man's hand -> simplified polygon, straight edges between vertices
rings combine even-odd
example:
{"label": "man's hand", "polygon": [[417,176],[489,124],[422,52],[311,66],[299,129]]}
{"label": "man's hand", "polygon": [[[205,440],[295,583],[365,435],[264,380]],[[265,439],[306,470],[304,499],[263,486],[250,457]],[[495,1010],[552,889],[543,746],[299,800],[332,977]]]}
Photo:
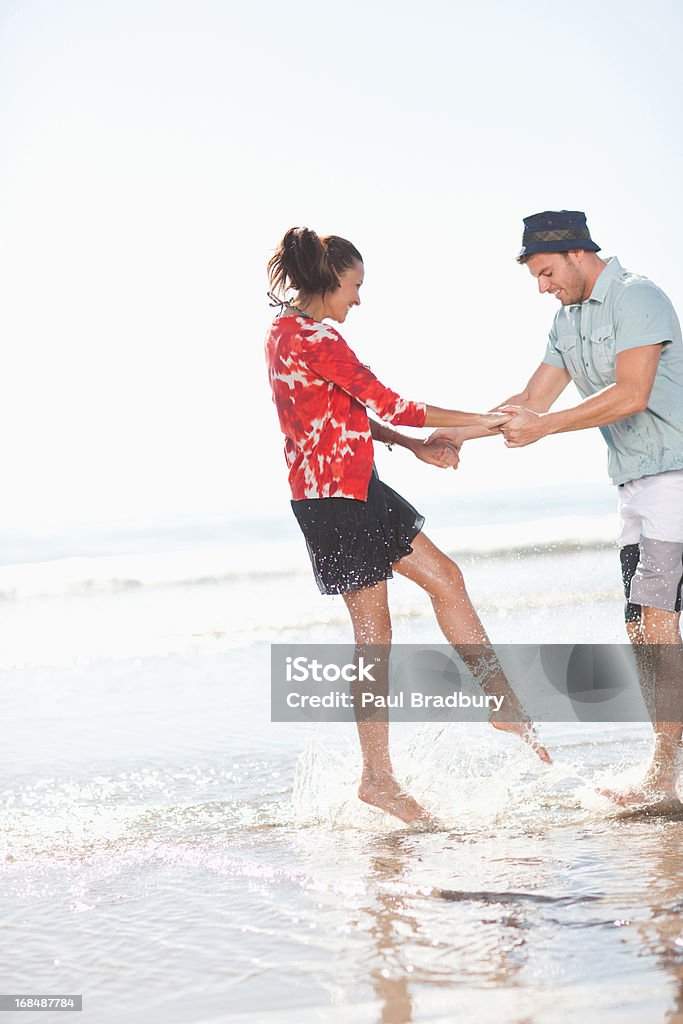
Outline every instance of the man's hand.
{"label": "man's hand", "polygon": [[429,464],[442,468],[450,468],[457,469],[459,462],[458,449],[451,443],[432,436],[423,442],[419,441],[412,449],[417,458]]}
{"label": "man's hand", "polygon": [[507,421],[500,429],[504,436],[506,446],[510,448],[516,448],[529,445],[547,434],[545,414],[532,411],[519,406],[502,406],[500,411],[510,413],[512,418]]}

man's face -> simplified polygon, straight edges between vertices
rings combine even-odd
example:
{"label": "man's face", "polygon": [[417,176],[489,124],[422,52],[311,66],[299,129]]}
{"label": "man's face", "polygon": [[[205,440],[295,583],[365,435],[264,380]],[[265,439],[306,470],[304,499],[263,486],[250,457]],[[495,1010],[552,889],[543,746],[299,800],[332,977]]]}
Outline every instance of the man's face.
{"label": "man's face", "polygon": [[589,296],[586,292],[587,288],[587,277],[583,268],[583,251],[573,251],[568,253],[538,253],[531,256],[526,264],[532,274],[537,280],[540,293],[549,293],[555,296],[564,306],[583,302]]}

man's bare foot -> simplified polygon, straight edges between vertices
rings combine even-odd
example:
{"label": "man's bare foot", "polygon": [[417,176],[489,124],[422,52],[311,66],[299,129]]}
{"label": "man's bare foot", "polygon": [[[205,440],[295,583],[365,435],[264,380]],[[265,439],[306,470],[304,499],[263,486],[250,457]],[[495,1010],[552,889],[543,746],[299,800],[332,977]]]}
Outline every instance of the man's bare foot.
{"label": "man's bare foot", "polygon": [[438,827],[440,823],[412,797],[401,789],[399,784],[391,773],[385,772],[373,774],[364,771],[357,795],[362,801],[377,807],[409,824],[421,824],[427,827]]}
{"label": "man's bare foot", "polygon": [[676,793],[668,789],[659,789],[642,784],[621,792],[614,790],[602,788],[598,788],[597,792],[627,811],[652,815],[683,814],[683,804]]}
{"label": "man's bare foot", "polygon": [[624,791],[600,788],[596,791],[624,808],[658,814],[683,811],[683,806],[676,792],[676,758],[678,745],[676,739],[664,733],[660,733],[655,736],[655,744],[651,762],[641,783]]}
{"label": "man's bare foot", "polygon": [[509,721],[495,721],[492,717],[488,719],[492,726],[499,730],[512,733],[520,737],[524,742],[528,743],[531,748],[541,761],[547,764],[552,764],[552,759],[548,751],[541,743],[535,731],[533,723],[527,720],[507,722]]}
{"label": "man's bare foot", "polygon": [[661,772],[651,766],[642,783],[623,791],[614,790],[609,788],[598,788],[597,792],[623,808],[654,813],[664,813],[679,812],[683,810],[683,806],[676,791],[674,774],[669,771]]}

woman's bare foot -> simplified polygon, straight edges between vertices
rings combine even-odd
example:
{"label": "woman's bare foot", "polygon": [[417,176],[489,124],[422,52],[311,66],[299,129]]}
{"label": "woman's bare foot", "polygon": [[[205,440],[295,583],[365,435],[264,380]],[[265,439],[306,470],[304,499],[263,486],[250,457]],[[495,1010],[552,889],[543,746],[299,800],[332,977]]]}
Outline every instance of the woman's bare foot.
{"label": "woman's bare foot", "polygon": [[439,823],[435,818],[412,797],[401,789],[399,784],[390,772],[371,773],[364,770],[358,792],[358,796],[362,801],[377,807],[409,824],[420,823],[428,827],[438,827]]}
{"label": "woman's bare foot", "polygon": [[532,722],[520,716],[521,720],[517,721],[496,721],[494,717],[490,715],[489,722],[492,727],[503,731],[512,733],[518,736],[523,741],[527,743],[543,763],[552,764],[552,759],[548,751],[541,743],[536,733]]}

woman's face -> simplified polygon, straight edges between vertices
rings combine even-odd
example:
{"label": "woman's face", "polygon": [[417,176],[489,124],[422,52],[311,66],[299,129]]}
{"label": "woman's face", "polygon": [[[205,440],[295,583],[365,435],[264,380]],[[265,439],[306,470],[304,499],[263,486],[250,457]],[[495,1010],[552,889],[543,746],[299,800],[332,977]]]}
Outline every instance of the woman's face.
{"label": "woman's face", "polygon": [[324,301],[325,311],[324,315],[341,324],[345,321],[348,311],[354,306],[360,305],[359,291],[364,279],[364,264],[357,260],[353,266],[344,271],[339,275],[340,287],[326,295]]}

